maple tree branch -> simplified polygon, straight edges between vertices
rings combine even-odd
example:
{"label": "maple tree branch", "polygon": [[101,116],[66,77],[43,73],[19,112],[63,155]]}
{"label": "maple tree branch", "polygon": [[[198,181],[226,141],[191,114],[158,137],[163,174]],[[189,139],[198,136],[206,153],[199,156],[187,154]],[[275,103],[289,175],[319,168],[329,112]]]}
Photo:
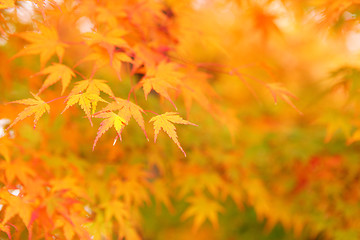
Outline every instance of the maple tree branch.
{"label": "maple tree branch", "polygon": [[69,96],[60,96],[62,97],[58,97],[49,101],[45,102],[47,103],[50,103],[55,101],[61,99],[67,98]]}

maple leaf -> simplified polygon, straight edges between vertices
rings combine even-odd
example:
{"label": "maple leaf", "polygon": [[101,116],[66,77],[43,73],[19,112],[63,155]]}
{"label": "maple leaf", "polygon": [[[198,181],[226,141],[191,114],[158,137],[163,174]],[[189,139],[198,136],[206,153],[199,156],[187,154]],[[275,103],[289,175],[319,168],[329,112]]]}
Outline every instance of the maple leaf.
{"label": "maple leaf", "polygon": [[352,142],[357,140],[357,136],[356,131],[351,137],[351,129],[352,127],[351,122],[351,118],[348,114],[344,113],[343,114],[339,114],[336,112],[328,112],[315,121],[320,124],[326,125],[326,135],[324,141],[326,143],[330,142],[330,141],[335,133],[340,130],[348,140],[348,144],[352,143]]}
{"label": "maple leaf", "polygon": [[115,71],[118,78],[119,79],[121,80],[120,71],[121,73],[121,67],[123,62],[127,62],[132,63],[133,61],[126,53],[122,52],[114,52],[110,57],[108,52],[102,48],[98,47],[94,47],[94,51],[81,60],[75,65],[78,65],[82,63],[82,62],[93,61],[95,62],[95,66],[96,68],[100,68],[106,66],[110,64]]}
{"label": "maple leaf", "polygon": [[148,139],[145,129],[145,127],[144,120],[142,114],[145,112],[142,108],[128,100],[123,99],[119,98],[114,98],[115,101],[110,103],[109,105],[104,108],[101,112],[108,111],[112,111],[119,110],[118,114],[124,118],[127,123],[129,121],[131,117],[133,117],[143,131],[147,139]]}
{"label": "maple leaf", "polygon": [[212,224],[214,227],[218,227],[218,223],[217,214],[218,213],[223,211],[223,207],[217,202],[213,200],[207,198],[201,195],[197,196],[189,197],[187,201],[188,202],[190,203],[190,207],[186,210],[182,216],[182,219],[186,219],[191,217],[193,216],[194,217],[194,221],[193,230],[196,231],[198,230],[200,226],[204,223],[206,219],[209,219]]}
{"label": "maple leaf", "polygon": [[31,167],[28,166],[20,161],[17,160],[13,162],[1,162],[0,165],[0,169],[3,169],[5,172],[6,179],[9,184],[10,184],[16,179],[20,180],[21,183],[27,183],[31,178],[36,176],[36,174]]}
{"label": "maple leaf", "polygon": [[19,215],[25,226],[28,226],[31,220],[31,216],[33,209],[31,205],[29,200],[24,197],[16,196],[15,196],[4,190],[0,192],[0,198],[3,199],[7,202],[4,216],[1,222],[3,223],[7,223],[10,219],[16,215]]}
{"label": "maple leaf", "polygon": [[9,142],[11,141],[7,138],[4,137],[0,138],[0,156],[1,156],[8,162],[10,162],[10,150],[12,146],[12,142]]}
{"label": "maple leaf", "polygon": [[149,199],[150,201],[148,190],[144,184],[141,180],[129,179],[126,181],[121,181],[119,180],[114,183],[115,187],[116,185],[116,190],[115,195],[119,197],[122,197],[125,204],[132,206],[130,205],[140,206],[144,204],[145,203],[149,203]]}
{"label": "maple leaf", "polygon": [[98,101],[105,102],[107,102],[101,98],[101,97],[96,94],[89,92],[84,92],[86,93],[81,93],[72,95],[67,98],[67,101],[66,106],[62,113],[64,112],[70,107],[77,103],[78,103],[81,108],[82,108],[90,122],[91,126],[93,125],[91,119],[91,108],[95,106],[97,106],[96,105]]}
{"label": "maple leaf", "polygon": [[189,115],[193,100],[194,100],[204,108],[208,111],[213,111],[212,106],[210,99],[219,97],[217,95],[207,80],[212,76],[208,74],[193,68],[188,70],[183,82],[181,86],[181,90],[183,94],[184,102],[187,114],[188,117]]}
{"label": "maple leaf", "polygon": [[31,93],[35,99],[28,98],[28,99],[19,100],[11,102],[9,103],[17,103],[26,105],[30,106],[26,108],[20,113],[18,115],[12,123],[8,126],[7,130],[17,123],[17,122],[22,120],[34,114],[34,129],[36,126],[38,121],[43,114],[50,111],[50,106],[45,102],[38,96],[32,93]]}
{"label": "maple leaf", "polygon": [[162,203],[171,211],[175,210],[174,209],[170,200],[170,191],[171,191],[164,181],[158,180],[156,180],[152,182],[151,187],[151,191],[154,197],[157,201]]}
{"label": "maple leaf", "polygon": [[183,76],[183,74],[177,71],[176,72],[177,64],[171,63],[161,62],[156,68],[150,67],[147,71],[146,76],[140,81],[138,85],[143,87],[145,98],[146,99],[151,90],[153,90],[165,98],[172,103],[176,110],[175,105],[169,96],[168,89],[171,88],[175,89],[175,86],[179,84],[180,80]]}
{"label": "maple leaf", "polygon": [[96,95],[100,95],[100,91],[101,91],[109,95],[110,96],[114,97],[114,95],[110,87],[107,85],[105,80],[95,79],[88,79],[84,80],[77,82],[75,87],[71,90],[70,95],[78,94],[86,90],[87,93],[95,94]]}
{"label": "maple leaf", "polygon": [[116,114],[113,112],[104,112],[94,116],[97,118],[106,118],[100,124],[100,126],[98,130],[97,135],[94,141],[93,147],[93,151],[99,138],[107,131],[113,126],[115,129],[117,133],[117,135],[121,140],[121,133],[124,127],[127,123],[127,121],[117,114]]}
{"label": "maple leaf", "polygon": [[53,65],[46,68],[42,70],[39,74],[46,75],[44,74],[49,74],[39,91],[39,93],[50,86],[61,80],[62,84],[62,90],[61,94],[63,94],[65,90],[68,86],[70,84],[71,78],[75,76],[75,74],[72,70],[72,69],[65,65],[57,63],[54,63]]}
{"label": "maple leaf", "polygon": [[272,95],[274,99],[275,105],[277,102],[278,97],[279,97],[283,100],[298,112],[298,113],[302,115],[303,114],[294,104],[289,97],[296,99],[297,97],[279,84],[280,83],[270,83],[266,84],[267,89],[268,88]]}
{"label": "maple leaf", "polygon": [[112,220],[113,216],[117,221],[120,226],[120,229],[124,229],[125,225],[125,223],[129,218],[129,212],[127,208],[124,203],[118,200],[112,200],[108,202],[105,202],[99,206],[103,208],[104,208],[105,215],[105,219],[108,223],[109,222]]}
{"label": "maple leaf", "polygon": [[97,31],[98,32],[88,32],[83,34],[83,36],[86,40],[86,42],[90,45],[102,43],[107,43],[112,45],[121,46],[127,46],[127,45],[126,41],[122,37],[128,33],[125,30],[117,28],[110,31],[104,34]]}
{"label": "maple leaf", "polygon": [[154,132],[155,136],[154,138],[154,142],[156,142],[157,137],[161,129],[172,139],[183,153],[186,157],[186,154],[182,148],[178,140],[177,134],[176,133],[176,129],[173,123],[191,125],[197,126],[197,125],[183,119],[179,116],[177,112],[167,112],[165,113],[160,115],[154,116],[156,117],[151,118],[149,122],[154,122]]}
{"label": "maple leaf", "polygon": [[67,44],[60,42],[58,36],[56,29],[52,27],[47,27],[44,25],[38,24],[39,32],[28,32],[18,33],[17,35],[31,43],[23,49],[12,57],[15,58],[19,56],[27,55],[40,54],[41,67],[43,67],[46,63],[51,57],[52,55],[56,54],[61,62]]}
{"label": "maple leaf", "polygon": [[103,34],[97,31],[98,32],[88,32],[83,34],[83,36],[88,44],[91,45],[97,44],[103,48],[107,50],[110,60],[110,64],[112,65],[113,60],[116,47],[124,48],[128,48],[129,47],[127,43],[122,37],[128,33],[124,30],[117,28],[116,28],[104,34]]}

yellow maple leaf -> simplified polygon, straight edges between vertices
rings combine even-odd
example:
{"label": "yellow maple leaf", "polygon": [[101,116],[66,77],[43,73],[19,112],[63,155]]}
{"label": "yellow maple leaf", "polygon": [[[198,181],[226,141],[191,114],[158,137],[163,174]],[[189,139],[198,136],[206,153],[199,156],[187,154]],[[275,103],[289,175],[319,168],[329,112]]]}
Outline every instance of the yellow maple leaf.
{"label": "yellow maple leaf", "polygon": [[121,230],[125,227],[125,223],[130,217],[129,211],[127,207],[122,201],[118,200],[110,200],[112,201],[102,203],[99,207],[104,208],[104,214],[105,219],[107,222],[111,222],[113,217],[116,219],[120,227]]}
{"label": "yellow maple leaf", "polygon": [[104,108],[101,112],[108,111],[112,111],[119,110],[119,115],[124,118],[127,123],[129,121],[131,117],[133,117],[143,131],[147,139],[148,139],[145,129],[145,127],[144,120],[142,115],[145,111],[140,107],[132,102],[128,100],[120,98],[114,98],[115,101],[110,103],[109,105]]}
{"label": "yellow maple leaf", "polygon": [[17,103],[26,105],[30,105],[22,111],[18,115],[15,119],[9,126],[7,130],[17,123],[17,122],[22,120],[34,114],[34,128],[35,128],[38,121],[43,114],[50,111],[50,106],[45,102],[38,96],[32,93],[31,93],[35,99],[28,98],[28,99],[19,100],[11,102],[12,103]]}
{"label": "yellow maple leaf", "polygon": [[324,141],[326,143],[330,142],[331,138],[332,140],[333,135],[339,131],[345,136],[349,144],[356,140],[357,136],[356,131],[352,136],[351,134],[351,130],[352,126],[351,121],[351,117],[347,114],[346,113],[340,114],[333,112],[329,112],[324,114],[320,118],[316,120],[316,123],[318,123],[322,125],[326,125],[326,135]]}
{"label": "yellow maple leaf", "polygon": [[115,129],[117,133],[117,135],[121,140],[121,133],[123,129],[127,122],[127,121],[117,114],[116,114],[113,112],[104,112],[99,114],[98,114],[94,117],[99,118],[105,118],[100,124],[100,126],[98,130],[97,135],[94,141],[93,147],[93,151],[99,138],[107,131],[113,126]]}
{"label": "yellow maple leaf", "polygon": [[114,95],[110,87],[107,85],[105,80],[97,79],[88,79],[84,80],[77,82],[75,87],[71,90],[70,95],[78,94],[86,90],[87,93],[95,94],[96,95],[100,95],[100,91],[101,91],[109,95],[110,96],[114,97]]}
{"label": "yellow maple leaf", "polygon": [[159,115],[156,116],[150,119],[150,122],[154,122],[154,134],[155,134],[154,138],[154,142],[156,142],[157,137],[161,129],[172,139],[183,153],[186,157],[186,154],[182,148],[178,140],[177,134],[176,133],[176,129],[173,123],[191,125],[197,126],[197,125],[185,120],[179,116],[177,112],[166,112],[166,113]]}
{"label": "yellow maple leaf", "polygon": [[44,25],[38,24],[39,32],[25,32],[17,34],[19,36],[29,42],[31,43],[28,45],[14,56],[13,58],[18,57],[18,56],[40,54],[41,67],[43,67],[50,58],[56,53],[61,63],[64,54],[65,48],[68,44],[62,43],[59,39],[58,34],[55,28],[51,27],[47,27]]}
{"label": "yellow maple leaf", "polygon": [[119,180],[117,181],[113,184],[117,187],[116,188],[115,196],[123,198],[124,203],[129,206],[140,206],[150,201],[148,189],[147,188],[143,181],[139,179],[129,179],[125,181]]}
{"label": "yellow maple leaf", "polygon": [[84,92],[86,93],[81,93],[72,95],[67,98],[67,101],[65,109],[61,112],[63,113],[64,112],[70,107],[78,103],[85,113],[91,124],[91,126],[93,125],[91,119],[91,108],[95,106],[97,106],[96,105],[98,101],[105,102],[107,102],[106,101],[96,94],[89,92]]}
{"label": "yellow maple leaf", "polygon": [[207,220],[208,218],[214,227],[218,227],[218,222],[217,215],[218,213],[223,211],[223,207],[217,202],[206,197],[201,195],[197,196],[189,197],[187,201],[191,204],[190,205],[187,209],[182,216],[183,221],[184,220],[191,217],[194,217],[194,221],[193,228],[194,231],[197,231],[201,225],[205,222],[206,218]]}
{"label": "yellow maple leaf", "polygon": [[45,81],[39,91],[39,93],[50,86],[61,80],[62,84],[62,93],[60,94],[63,94],[65,90],[68,86],[70,84],[71,78],[75,76],[75,74],[72,70],[72,69],[65,65],[57,63],[54,63],[53,65],[46,68],[42,70],[39,74],[44,75],[49,74],[45,80]]}

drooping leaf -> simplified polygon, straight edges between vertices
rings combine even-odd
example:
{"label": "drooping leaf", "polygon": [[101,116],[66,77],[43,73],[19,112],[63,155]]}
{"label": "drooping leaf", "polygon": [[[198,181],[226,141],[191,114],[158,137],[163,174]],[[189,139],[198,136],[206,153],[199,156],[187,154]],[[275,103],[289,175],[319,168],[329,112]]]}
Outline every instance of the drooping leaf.
{"label": "drooping leaf", "polygon": [[107,131],[112,127],[114,127],[117,133],[117,135],[121,140],[121,133],[124,127],[127,123],[127,121],[123,118],[117,114],[113,112],[104,112],[99,114],[98,114],[94,117],[99,118],[104,118],[104,119],[101,123],[97,133],[97,135],[94,141],[93,147],[93,151],[99,138]]}
{"label": "drooping leaf", "polygon": [[94,105],[96,108],[97,102],[101,101],[102,102],[106,102],[106,101],[96,94],[90,92],[86,92],[82,93],[71,95],[67,98],[67,101],[66,106],[62,113],[64,112],[70,107],[78,103],[85,113],[91,124],[92,126],[91,115],[91,109],[92,107],[95,112]]}
{"label": "drooping leaf", "polygon": [[35,99],[28,98],[28,99],[19,100],[11,102],[12,103],[17,103],[26,105],[30,105],[27,107],[20,113],[18,115],[13,122],[9,125],[8,129],[15,125],[17,122],[22,120],[30,116],[30,115],[34,115],[34,129],[36,126],[38,121],[43,114],[50,111],[50,106],[45,102],[38,96],[32,93],[31,93]]}
{"label": "drooping leaf", "polygon": [[136,104],[132,103],[131,101],[119,98],[114,98],[115,101],[110,103],[109,105],[104,108],[101,112],[106,111],[112,111],[119,110],[118,114],[124,118],[127,123],[129,121],[131,117],[133,117],[143,131],[147,139],[147,133],[146,135],[144,120],[142,115],[144,112],[144,110]]}
{"label": "drooping leaf", "polygon": [[40,74],[44,75],[48,74],[48,75],[39,91],[40,92],[52,85],[61,80],[62,86],[62,91],[61,93],[62,95],[70,83],[71,79],[71,78],[75,76],[75,74],[72,70],[72,69],[65,65],[57,63],[54,63],[53,65],[46,68],[41,71]]}
{"label": "drooping leaf", "polygon": [[169,88],[175,89],[178,84],[179,84],[180,80],[183,76],[183,74],[176,70],[177,66],[176,64],[172,63],[161,62],[157,67],[149,68],[146,75],[138,84],[143,87],[144,93],[146,99],[151,90],[153,90],[165,98],[172,103],[172,105],[176,108],[175,104],[174,104],[169,95],[168,90]]}
{"label": "drooping leaf", "polygon": [[178,115],[178,113],[174,112],[166,112],[166,113],[159,115],[156,116],[150,119],[150,122],[153,122],[154,126],[154,134],[155,134],[154,138],[154,142],[156,142],[157,137],[161,129],[172,139],[183,153],[186,157],[186,154],[182,148],[178,140],[177,134],[176,133],[176,129],[173,123],[191,125],[197,126],[197,125],[185,120]]}

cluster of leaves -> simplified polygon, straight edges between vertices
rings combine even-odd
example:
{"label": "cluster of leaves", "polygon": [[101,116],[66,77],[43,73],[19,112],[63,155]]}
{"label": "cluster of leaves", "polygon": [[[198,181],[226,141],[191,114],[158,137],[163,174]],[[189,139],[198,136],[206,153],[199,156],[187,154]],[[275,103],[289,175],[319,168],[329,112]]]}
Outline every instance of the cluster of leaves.
{"label": "cluster of leaves", "polygon": [[[274,238],[358,239],[360,235],[360,193],[358,189],[360,182],[359,154],[360,126],[358,119],[360,67],[356,63],[356,55],[346,49],[350,34],[356,33],[359,10],[358,1],[232,0],[183,1],[169,0],[107,0],[21,1],[0,1],[0,30],[2,47],[0,51],[0,99],[4,104],[0,106],[0,193],[0,239],[183,239],[191,235],[201,239],[262,238],[280,225],[286,231]],[[265,231],[255,236],[241,230],[247,225],[249,207],[254,210],[258,223]],[[160,135],[161,130],[169,136],[170,141]],[[178,124],[198,126],[186,128]],[[33,123],[26,122],[33,116]]]}

